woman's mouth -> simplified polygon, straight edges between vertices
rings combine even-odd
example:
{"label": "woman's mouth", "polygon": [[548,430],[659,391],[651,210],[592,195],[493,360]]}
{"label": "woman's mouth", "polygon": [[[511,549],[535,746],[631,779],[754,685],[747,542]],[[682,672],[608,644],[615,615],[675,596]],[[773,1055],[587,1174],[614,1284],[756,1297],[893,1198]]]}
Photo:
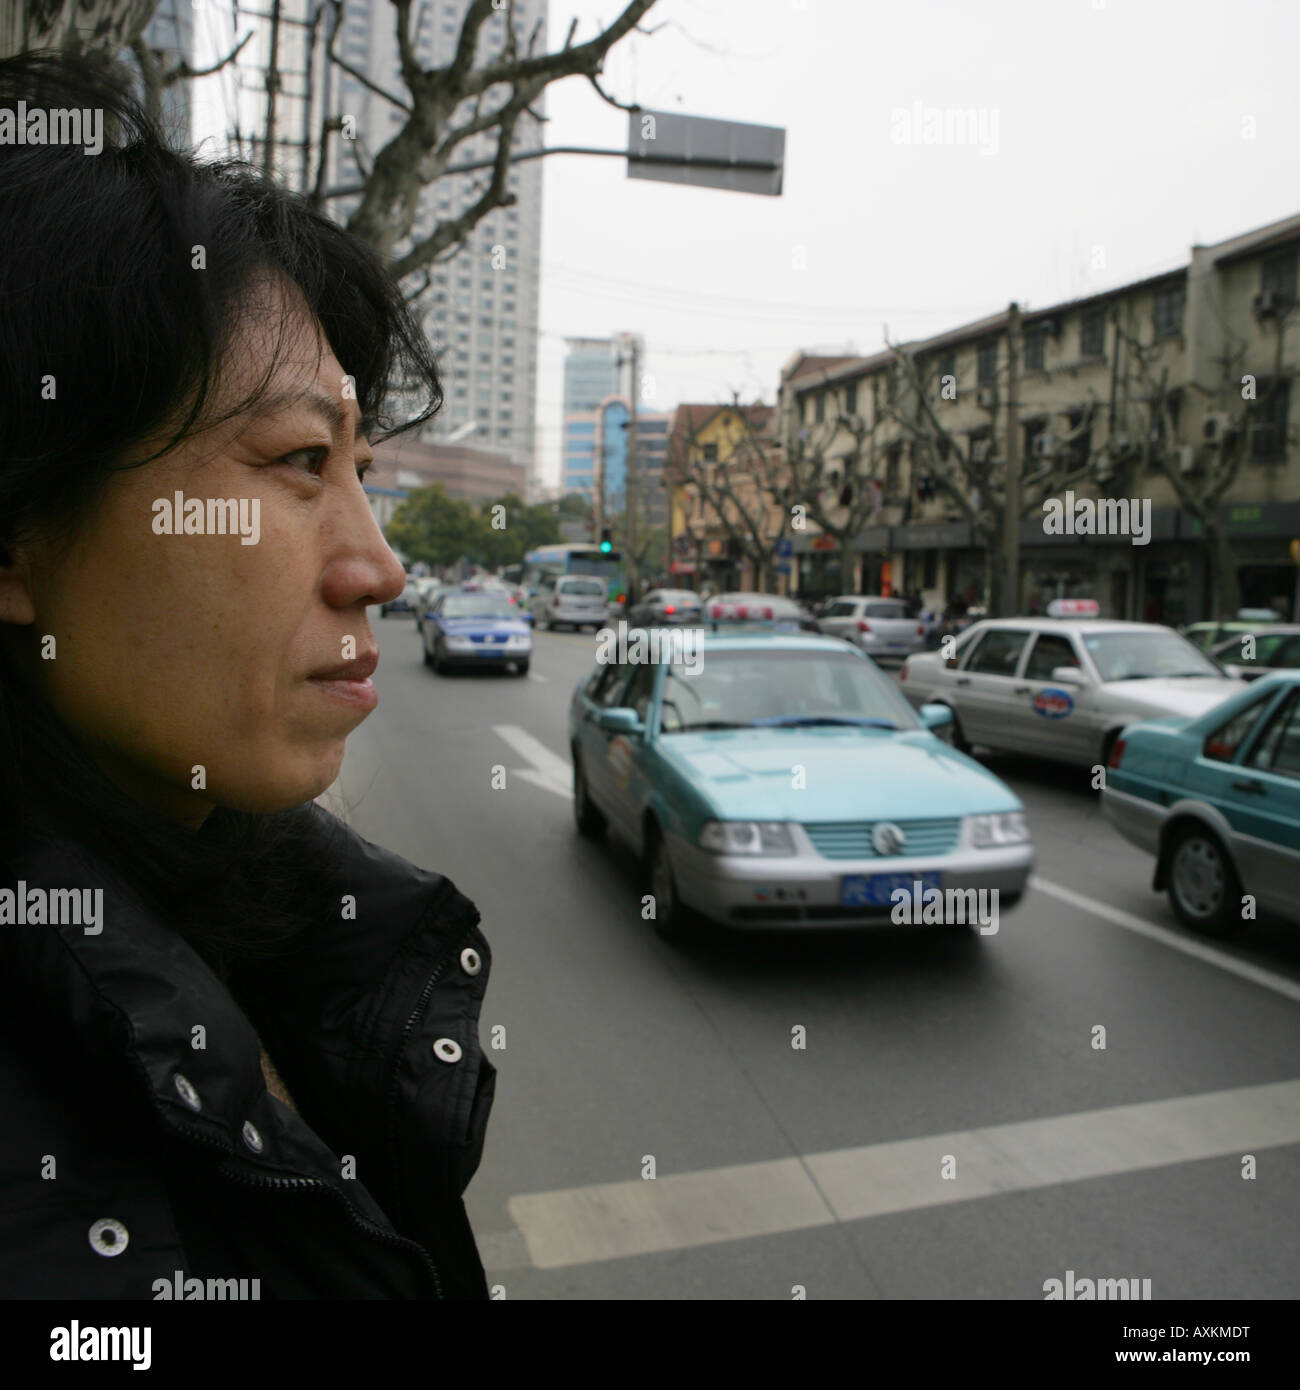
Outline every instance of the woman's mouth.
{"label": "woman's mouth", "polygon": [[378,652],[372,652],[310,676],[308,682],[333,698],[339,699],[369,711],[377,706],[378,696],[370,678],[378,664]]}

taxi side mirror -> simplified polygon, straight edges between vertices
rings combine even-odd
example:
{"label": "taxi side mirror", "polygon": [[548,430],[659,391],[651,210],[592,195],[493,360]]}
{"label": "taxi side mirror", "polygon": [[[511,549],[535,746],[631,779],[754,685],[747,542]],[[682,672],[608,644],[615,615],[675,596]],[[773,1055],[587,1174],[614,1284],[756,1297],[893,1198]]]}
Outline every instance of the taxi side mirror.
{"label": "taxi side mirror", "polygon": [[1076,666],[1060,666],[1052,670],[1051,680],[1060,685],[1081,686],[1087,684],[1087,679],[1081,668]]}
{"label": "taxi side mirror", "polygon": [[947,669],[957,669],[959,664],[959,659],[956,655],[952,655],[944,659],[944,664]]}
{"label": "taxi side mirror", "polygon": [[941,703],[928,703],[921,706],[919,710],[919,715],[923,724],[928,730],[933,731],[951,724],[953,720],[953,713],[950,707]]}
{"label": "taxi side mirror", "polygon": [[633,708],[617,707],[602,710],[597,717],[597,725],[603,731],[614,734],[633,735],[644,733],[644,726]]}

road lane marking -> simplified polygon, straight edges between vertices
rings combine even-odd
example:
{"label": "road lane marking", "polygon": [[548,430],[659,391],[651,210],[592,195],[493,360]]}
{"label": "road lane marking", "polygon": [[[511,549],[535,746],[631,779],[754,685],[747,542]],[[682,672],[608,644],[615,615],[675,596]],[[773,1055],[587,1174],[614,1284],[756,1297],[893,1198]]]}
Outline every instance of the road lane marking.
{"label": "road lane marking", "polygon": [[518,726],[493,726],[493,732],[502,738],[520,758],[529,764],[528,768],[511,770],[514,775],[527,782],[568,798],[572,796],[572,772],[569,762],[554,753],[530,733]]}
{"label": "road lane marking", "polygon": [[1300,982],[1239,959],[1228,952],[1197,940],[1183,937],[1173,930],[1147,921],[1122,909],[1114,907],[1033,875],[1028,886],[1041,891],[1083,911],[1089,912],[1125,929],[1153,940],[1296,1001],[1300,1001]]}
{"label": "road lane marking", "polygon": [[[506,1207],[516,1230],[485,1235],[478,1239],[487,1267],[548,1269],[716,1244],[1214,1158],[1300,1143],[1300,1081],[1287,1081],[776,1160],[511,1197]],[[944,1180],[939,1169],[946,1155],[956,1158],[956,1177]]]}
{"label": "road lane marking", "polygon": [[529,671],[527,679],[537,683],[549,683],[549,678],[534,672]]}

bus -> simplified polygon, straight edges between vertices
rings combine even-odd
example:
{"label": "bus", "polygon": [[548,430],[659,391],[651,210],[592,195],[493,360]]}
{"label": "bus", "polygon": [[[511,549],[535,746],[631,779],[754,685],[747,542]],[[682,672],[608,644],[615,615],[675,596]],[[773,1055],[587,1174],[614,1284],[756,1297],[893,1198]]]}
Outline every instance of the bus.
{"label": "bus", "polygon": [[616,549],[603,553],[598,545],[591,543],[559,543],[540,547],[525,554],[522,582],[531,595],[535,594],[543,575],[594,575],[605,580],[610,601],[620,603],[627,602],[626,577],[622,553]]}

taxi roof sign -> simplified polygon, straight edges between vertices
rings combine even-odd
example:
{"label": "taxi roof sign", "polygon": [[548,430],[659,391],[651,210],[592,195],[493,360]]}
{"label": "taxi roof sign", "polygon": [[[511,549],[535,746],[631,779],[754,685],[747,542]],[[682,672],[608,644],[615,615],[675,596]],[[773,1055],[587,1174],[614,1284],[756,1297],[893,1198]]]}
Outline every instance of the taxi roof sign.
{"label": "taxi roof sign", "polygon": [[1052,601],[1047,605],[1046,616],[1053,618],[1094,618],[1099,616],[1100,608],[1097,600],[1089,598],[1060,598]]}

